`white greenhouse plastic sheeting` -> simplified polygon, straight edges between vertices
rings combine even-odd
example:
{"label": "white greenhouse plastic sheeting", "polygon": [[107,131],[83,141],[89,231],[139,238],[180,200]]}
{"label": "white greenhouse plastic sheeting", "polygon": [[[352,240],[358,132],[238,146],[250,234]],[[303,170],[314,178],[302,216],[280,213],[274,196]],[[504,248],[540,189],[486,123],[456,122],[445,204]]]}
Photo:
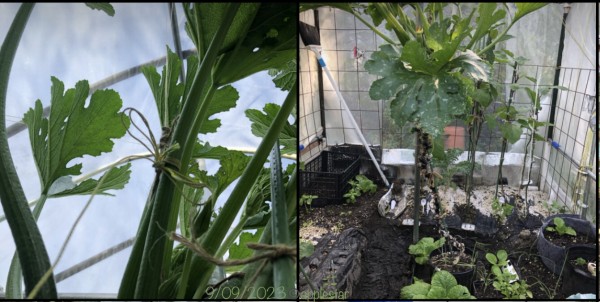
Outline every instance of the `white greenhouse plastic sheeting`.
{"label": "white greenhouse plastic sheeting", "polygon": [[[19,121],[38,98],[46,107],[50,101],[50,76],[55,76],[65,83],[65,89],[72,88],[78,80],[87,79],[90,85],[123,70],[166,55],[166,45],[175,51],[167,3],[137,4],[113,4],[116,14],[111,18],[103,12],[91,9],[82,3],[36,4],[21,40],[12,68],[7,99],[7,127]],[[55,272],[60,272],[110,247],[135,236],[148,193],[155,174],[150,161],[140,160],[132,163],[130,181],[123,190],[113,191],[116,196],[96,196],[77,227]],[[234,84],[240,95],[237,106],[229,111],[213,116],[221,119],[222,124],[217,133],[200,137],[214,146],[219,145],[232,148],[256,149],[261,140],[250,133],[250,122],[243,113],[247,108],[262,110],[266,102],[282,103],[288,93],[276,88],[267,72],[261,72]],[[131,249],[129,248],[56,285],[59,293],[117,293]],[[69,231],[88,198],[79,196],[75,197],[49,199],[45,205],[38,223],[51,260],[55,259]],[[161,133],[155,102],[146,79],[142,74],[108,87],[120,93],[124,108],[130,106],[140,110],[147,118],[155,133]],[[28,201],[38,198],[40,191],[38,177],[32,154],[27,131],[23,131],[8,140],[12,155]],[[113,151],[96,157],[87,156],[80,160],[83,164],[83,175],[122,157],[147,151],[138,143],[127,135],[116,140]],[[4,287],[15,248],[8,225],[5,221],[0,224],[0,236],[2,243],[0,250],[0,286]],[[0,3],[0,39],[3,40],[19,7],[18,3]],[[185,31],[185,18],[180,4],[177,4],[178,27],[183,50],[195,48]],[[207,169],[210,175],[218,169],[218,163],[207,161]],[[232,184],[217,202],[217,209],[231,189]],[[284,166],[292,161],[284,160]]]}

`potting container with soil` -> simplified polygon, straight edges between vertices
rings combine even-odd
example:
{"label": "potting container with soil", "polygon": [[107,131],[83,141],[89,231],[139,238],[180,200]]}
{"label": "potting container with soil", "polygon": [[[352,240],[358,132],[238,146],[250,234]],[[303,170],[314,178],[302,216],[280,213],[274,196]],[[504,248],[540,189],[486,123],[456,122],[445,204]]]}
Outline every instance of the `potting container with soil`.
{"label": "potting container with soil", "polygon": [[355,177],[359,172],[360,165],[359,156],[327,151],[322,151],[318,157],[305,164],[304,170],[300,170],[299,177],[299,186],[300,194],[319,196],[311,202],[313,207],[323,206],[329,204],[343,203],[343,196],[351,187],[348,181]]}
{"label": "potting container with soil", "polygon": [[446,244],[443,248],[433,251],[430,258],[429,263],[434,271],[444,270],[450,272],[456,279],[459,284],[465,286],[472,292],[473,290],[473,282],[475,263],[475,259],[473,249],[466,247],[463,253],[458,248],[452,248]]}
{"label": "potting container with soil", "polygon": [[[577,215],[569,214],[556,214],[546,218],[539,231],[537,246],[538,252],[543,262],[550,271],[557,275],[560,275],[564,264],[566,247],[577,244],[585,244],[591,246],[596,246],[596,229],[589,221],[582,219]],[[555,232],[551,232],[546,229],[550,226],[554,226],[554,218],[561,218],[567,227],[573,228],[577,234],[575,237],[567,234],[559,235]]]}
{"label": "potting container with soil", "polygon": [[566,261],[563,273],[562,293],[566,296],[577,294],[597,293],[596,283],[597,284],[596,266],[597,262],[597,251],[595,247],[579,245],[571,246],[566,249]]}

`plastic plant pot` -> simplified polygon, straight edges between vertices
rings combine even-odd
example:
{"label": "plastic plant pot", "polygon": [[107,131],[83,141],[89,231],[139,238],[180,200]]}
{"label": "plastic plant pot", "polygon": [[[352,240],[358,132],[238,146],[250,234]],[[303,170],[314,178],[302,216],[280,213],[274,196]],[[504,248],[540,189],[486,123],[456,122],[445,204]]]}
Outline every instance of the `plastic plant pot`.
{"label": "plastic plant pot", "polygon": [[562,270],[565,257],[565,251],[566,247],[556,245],[546,239],[544,235],[545,228],[551,223],[555,217],[559,217],[563,219],[567,225],[573,228],[577,233],[586,235],[595,241],[596,237],[595,227],[591,223],[577,215],[569,214],[556,214],[558,215],[553,215],[546,218],[539,231],[537,243],[538,254],[547,268],[556,275],[560,275]]}
{"label": "plastic plant pot", "polygon": [[[470,292],[473,292],[473,282],[475,269],[471,268],[461,272],[457,272],[451,271],[450,272],[456,279],[458,284],[462,285],[468,288]],[[436,267],[432,263],[432,257],[439,255],[444,252],[450,251],[450,247],[446,244],[443,249],[437,249],[432,252],[430,257],[429,264],[433,269],[432,274],[435,273]],[[465,247],[465,253],[472,259],[474,254],[472,249],[468,247]],[[456,251],[456,248],[453,248],[452,251]]]}
{"label": "plastic plant pot", "polygon": [[566,249],[567,260],[564,269],[563,274],[562,293],[567,296],[579,293],[581,294],[596,293],[596,287],[597,277],[592,275],[589,271],[580,269],[572,264],[571,261],[580,257],[588,261],[596,261],[596,248],[584,245],[575,245],[577,246],[572,246]]}
{"label": "plastic plant pot", "polygon": [[418,278],[428,283],[431,282],[431,278],[434,272],[434,269],[429,262],[422,265],[415,262],[414,263],[413,276]]}

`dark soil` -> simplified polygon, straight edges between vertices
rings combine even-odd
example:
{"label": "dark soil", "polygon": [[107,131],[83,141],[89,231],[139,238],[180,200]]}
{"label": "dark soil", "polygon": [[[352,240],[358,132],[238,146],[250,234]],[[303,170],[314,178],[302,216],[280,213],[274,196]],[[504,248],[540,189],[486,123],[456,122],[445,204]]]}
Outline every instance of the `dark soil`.
{"label": "dark soil", "polygon": [[[354,287],[353,295],[349,299],[398,299],[402,287],[412,284],[412,275],[414,262],[407,248],[413,241],[413,228],[409,226],[401,226],[400,222],[380,217],[377,210],[377,203],[386,190],[381,187],[374,195],[358,197],[356,204],[347,204],[333,205],[307,210],[301,207],[299,220],[301,225],[309,220],[311,224],[330,230],[351,228],[361,228],[368,239],[366,246],[362,252],[362,269],[359,281]],[[496,253],[500,249],[506,250],[512,263],[520,272],[520,277],[529,285],[535,299],[539,300],[567,298],[560,293],[561,283],[560,277],[553,274],[544,265],[537,254],[536,243],[537,233],[542,223],[540,217],[529,216],[525,219],[520,219],[513,213],[504,224],[498,224],[498,229],[494,234],[486,235],[451,228],[450,233],[474,251],[476,267],[475,282],[471,293],[479,299],[500,299],[504,297],[493,288],[490,266],[485,257],[486,252]],[[436,238],[440,238],[438,225],[422,225],[419,229],[419,238],[430,236]],[[473,209],[468,209],[469,214],[478,217],[480,213],[472,214]]]}
{"label": "dark soil", "polygon": [[555,245],[564,247],[576,244],[594,244],[594,241],[590,237],[583,235],[578,234],[577,236],[573,236],[565,234],[561,235],[560,236],[557,232],[553,232],[545,230],[544,233],[544,237],[549,241]]}

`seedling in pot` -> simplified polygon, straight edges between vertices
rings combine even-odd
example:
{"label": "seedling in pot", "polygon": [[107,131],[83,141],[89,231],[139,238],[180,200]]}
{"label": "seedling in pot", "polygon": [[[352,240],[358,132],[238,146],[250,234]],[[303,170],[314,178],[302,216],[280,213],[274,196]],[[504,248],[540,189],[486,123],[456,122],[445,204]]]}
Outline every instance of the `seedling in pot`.
{"label": "seedling in pot", "polygon": [[563,219],[559,217],[555,217],[553,220],[555,227],[549,226],[544,229],[551,232],[556,232],[561,236],[565,234],[572,236],[577,236],[576,231],[572,228],[566,225],[566,224]]}
{"label": "seedling in pot", "polygon": [[432,252],[437,249],[443,246],[445,242],[445,238],[441,238],[435,241],[432,237],[424,237],[415,244],[409,245],[409,254],[415,256],[415,262],[421,265],[425,264],[429,261],[429,257]]}

